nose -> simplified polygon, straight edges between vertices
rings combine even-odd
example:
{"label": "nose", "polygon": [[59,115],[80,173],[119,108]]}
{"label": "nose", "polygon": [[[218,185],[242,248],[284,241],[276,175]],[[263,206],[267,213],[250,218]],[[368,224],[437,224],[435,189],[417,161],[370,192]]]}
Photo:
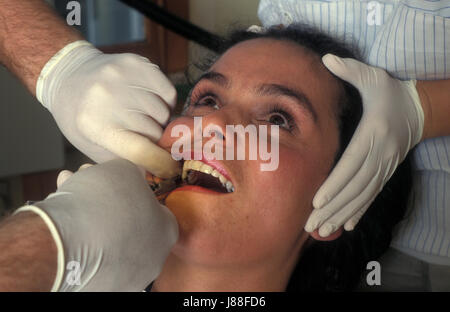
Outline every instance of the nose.
{"label": "nose", "polygon": [[213,135],[216,139],[221,140],[225,140],[225,137],[223,133],[223,130],[218,128],[212,128],[211,130],[210,128],[208,132],[207,130],[208,135],[212,137]]}
{"label": "nose", "polygon": [[213,154],[217,151],[216,155],[223,155],[227,160],[236,159],[246,159],[249,152],[250,131],[249,130],[247,138],[247,130],[239,131],[251,123],[250,122],[243,111],[238,107],[234,107],[225,107],[220,110],[203,116],[202,121],[204,132],[201,140],[203,146],[215,146],[210,150],[214,150]]}
{"label": "nose", "polygon": [[[172,121],[165,130],[159,144],[168,148],[173,153],[174,148],[176,150],[175,154],[181,153],[185,150],[195,150],[196,146],[201,148],[209,143],[208,147],[213,145],[217,148],[218,154],[226,152],[229,143],[233,146],[237,144],[237,140],[233,137],[227,138],[226,133],[228,125],[232,126],[236,124],[245,124],[242,112],[237,109],[226,109],[222,109],[199,116],[182,116]],[[228,144],[227,139],[230,140]]]}
{"label": "nose", "polygon": [[[197,121],[198,122],[194,121],[194,134],[192,138],[193,140],[194,149],[195,149],[201,146],[215,146],[207,153],[206,151],[210,149],[202,149],[205,154],[205,157],[210,158],[210,157],[214,158],[219,157],[218,159],[223,159],[224,156],[218,156],[223,154],[226,148],[226,139],[225,134],[226,128],[229,118],[228,113],[221,111],[216,111],[209,114],[204,115],[200,117],[196,117]],[[217,153],[215,156],[207,155],[206,154],[210,154],[213,150]],[[195,129],[200,128],[202,129]]]}

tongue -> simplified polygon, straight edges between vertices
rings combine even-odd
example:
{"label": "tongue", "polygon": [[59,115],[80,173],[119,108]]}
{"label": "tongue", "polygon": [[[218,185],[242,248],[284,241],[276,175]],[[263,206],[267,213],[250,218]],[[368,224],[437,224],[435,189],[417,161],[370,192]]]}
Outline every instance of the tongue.
{"label": "tongue", "polygon": [[224,193],[228,193],[226,189],[221,183],[219,179],[212,176],[208,174],[203,173],[199,171],[190,170],[188,173],[187,178],[187,183],[191,185],[195,185],[210,189],[217,192]]}

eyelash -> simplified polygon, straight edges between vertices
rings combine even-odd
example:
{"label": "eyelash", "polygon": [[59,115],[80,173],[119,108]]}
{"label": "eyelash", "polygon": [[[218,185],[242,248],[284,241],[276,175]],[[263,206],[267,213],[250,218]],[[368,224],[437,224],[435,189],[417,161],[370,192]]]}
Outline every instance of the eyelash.
{"label": "eyelash", "polygon": [[273,114],[273,113],[281,115],[285,119],[287,124],[287,128],[282,126],[279,126],[291,132],[296,128],[296,125],[294,117],[283,108],[280,104],[276,103],[274,103],[269,107],[268,112],[269,114]]}
{"label": "eyelash", "polygon": [[[282,128],[290,132],[291,132],[297,127],[294,119],[291,114],[286,111],[280,104],[274,102],[267,110],[266,114],[278,114],[282,116],[286,120],[287,126],[279,126]],[[187,99],[187,103],[186,108],[189,108],[191,106],[195,107],[200,106],[212,106],[210,105],[204,105],[199,103],[206,98],[210,98],[211,99],[216,100],[216,95],[211,92],[199,90],[195,90],[195,92],[191,92]]]}
{"label": "eyelash", "polygon": [[[213,105],[205,104],[200,104],[201,101],[207,99],[213,99],[215,102],[216,98],[213,93],[204,93],[198,97],[198,100],[194,101],[193,107],[200,106],[211,106]],[[217,103],[214,104],[217,105]]]}

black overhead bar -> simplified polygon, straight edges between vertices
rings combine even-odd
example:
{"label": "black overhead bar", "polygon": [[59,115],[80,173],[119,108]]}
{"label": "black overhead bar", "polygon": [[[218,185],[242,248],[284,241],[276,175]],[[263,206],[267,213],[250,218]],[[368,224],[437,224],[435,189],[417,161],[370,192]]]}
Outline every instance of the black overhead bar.
{"label": "black overhead bar", "polygon": [[218,52],[222,39],[222,38],[199,27],[165,10],[156,4],[148,0],[119,0],[122,2],[135,9],[152,20],[179,35],[187,39],[195,42],[213,51]]}

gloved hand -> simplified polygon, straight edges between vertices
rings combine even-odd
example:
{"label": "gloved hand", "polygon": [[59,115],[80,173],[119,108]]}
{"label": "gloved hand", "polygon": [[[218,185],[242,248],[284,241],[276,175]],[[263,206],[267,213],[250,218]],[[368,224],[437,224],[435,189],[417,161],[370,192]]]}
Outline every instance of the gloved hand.
{"label": "gloved hand", "polygon": [[392,175],[399,163],[403,161],[410,150],[421,140],[424,126],[424,114],[415,84],[416,80],[402,81],[392,78],[385,70],[366,65],[353,59],[345,59],[327,53],[322,60],[326,67],[334,74],[356,87],[362,96],[363,104],[363,115],[352,139],[338,163],[314,197],[313,202],[314,209],[305,227],[306,232],[312,232],[319,227],[319,235],[324,237],[336,231],[340,226],[344,225],[344,229],[348,231],[353,229],[375,198]]}
{"label": "gloved hand", "polygon": [[42,217],[52,234],[58,250],[58,268],[52,291],[142,291],[158,276],[171,249],[178,239],[178,226],[174,215],[164,206],[160,204],[147,184],[141,171],[131,162],[121,159],[117,159],[105,163],[80,170],[71,176],[71,172],[63,171],[58,178],[59,187],[55,193],[49,195],[45,200],[18,209],[15,213],[23,211],[33,211]]}
{"label": "gloved hand", "polygon": [[36,98],[51,112],[62,132],[74,146],[96,162],[103,162],[116,158],[125,158],[143,167],[158,177],[167,178],[174,176],[180,171],[179,165],[168,152],[154,144],[162,135],[162,126],[166,124],[170,116],[170,109],[176,105],[176,90],[155,64],[143,57],[132,54],[104,54],[86,41],[77,41],[68,45],[51,58],[42,70],[36,86]]}

